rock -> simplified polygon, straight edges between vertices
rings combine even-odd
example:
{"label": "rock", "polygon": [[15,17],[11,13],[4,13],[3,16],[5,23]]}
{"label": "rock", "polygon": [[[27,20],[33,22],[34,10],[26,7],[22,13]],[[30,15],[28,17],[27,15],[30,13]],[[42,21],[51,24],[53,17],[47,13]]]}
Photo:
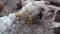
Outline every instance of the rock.
{"label": "rock", "polygon": [[0,3],[0,12],[3,8],[4,4],[1,2]]}

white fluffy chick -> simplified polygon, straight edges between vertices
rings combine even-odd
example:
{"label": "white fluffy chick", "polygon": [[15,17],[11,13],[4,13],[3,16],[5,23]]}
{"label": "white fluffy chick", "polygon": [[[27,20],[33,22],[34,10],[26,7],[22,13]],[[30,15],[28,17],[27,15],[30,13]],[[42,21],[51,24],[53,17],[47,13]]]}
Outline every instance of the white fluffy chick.
{"label": "white fluffy chick", "polygon": [[48,2],[45,1],[32,1],[34,2],[30,2],[24,6],[22,8],[20,11],[19,10],[17,14],[16,14],[18,19],[21,18],[28,19],[29,20],[28,23],[32,23],[33,19],[34,21],[34,17],[35,17],[41,12],[41,8],[39,7],[45,7],[46,5],[44,4]]}
{"label": "white fluffy chick", "polygon": [[2,31],[4,33],[7,29],[9,26],[10,28],[13,23],[16,17],[15,14],[12,13],[7,16],[1,17],[0,20],[0,34],[2,34]]}

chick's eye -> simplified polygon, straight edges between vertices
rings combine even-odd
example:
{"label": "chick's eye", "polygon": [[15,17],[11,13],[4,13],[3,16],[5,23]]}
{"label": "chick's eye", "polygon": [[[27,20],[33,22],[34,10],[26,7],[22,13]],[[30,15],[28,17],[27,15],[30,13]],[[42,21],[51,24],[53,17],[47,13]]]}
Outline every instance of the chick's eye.
{"label": "chick's eye", "polygon": [[20,20],[22,19],[17,19]]}

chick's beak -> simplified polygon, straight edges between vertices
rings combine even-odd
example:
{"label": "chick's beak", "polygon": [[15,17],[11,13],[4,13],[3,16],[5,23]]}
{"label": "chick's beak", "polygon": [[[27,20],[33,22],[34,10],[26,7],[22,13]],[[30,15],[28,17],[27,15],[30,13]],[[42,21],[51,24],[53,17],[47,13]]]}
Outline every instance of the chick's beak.
{"label": "chick's beak", "polygon": [[16,19],[20,19],[20,14],[19,13],[15,13],[16,17]]}

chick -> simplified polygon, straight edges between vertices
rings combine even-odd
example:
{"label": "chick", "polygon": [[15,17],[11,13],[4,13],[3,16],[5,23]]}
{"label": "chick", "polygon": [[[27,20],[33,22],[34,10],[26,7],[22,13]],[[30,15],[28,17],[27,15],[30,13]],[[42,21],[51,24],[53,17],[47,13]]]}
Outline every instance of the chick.
{"label": "chick", "polygon": [[44,1],[32,1],[34,2],[30,2],[23,7],[22,8],[22,9],[17,12],[19,13],[16,13],[17,17],[17,19],[23,18],[24,19],[28,19],[28,21],[26,25],[27,28],[29,24],[30,26],[35,19],[34,18],[41,12],[41,8],[39,7],[45,7],[46,5],[44,4],[48,2]]}

